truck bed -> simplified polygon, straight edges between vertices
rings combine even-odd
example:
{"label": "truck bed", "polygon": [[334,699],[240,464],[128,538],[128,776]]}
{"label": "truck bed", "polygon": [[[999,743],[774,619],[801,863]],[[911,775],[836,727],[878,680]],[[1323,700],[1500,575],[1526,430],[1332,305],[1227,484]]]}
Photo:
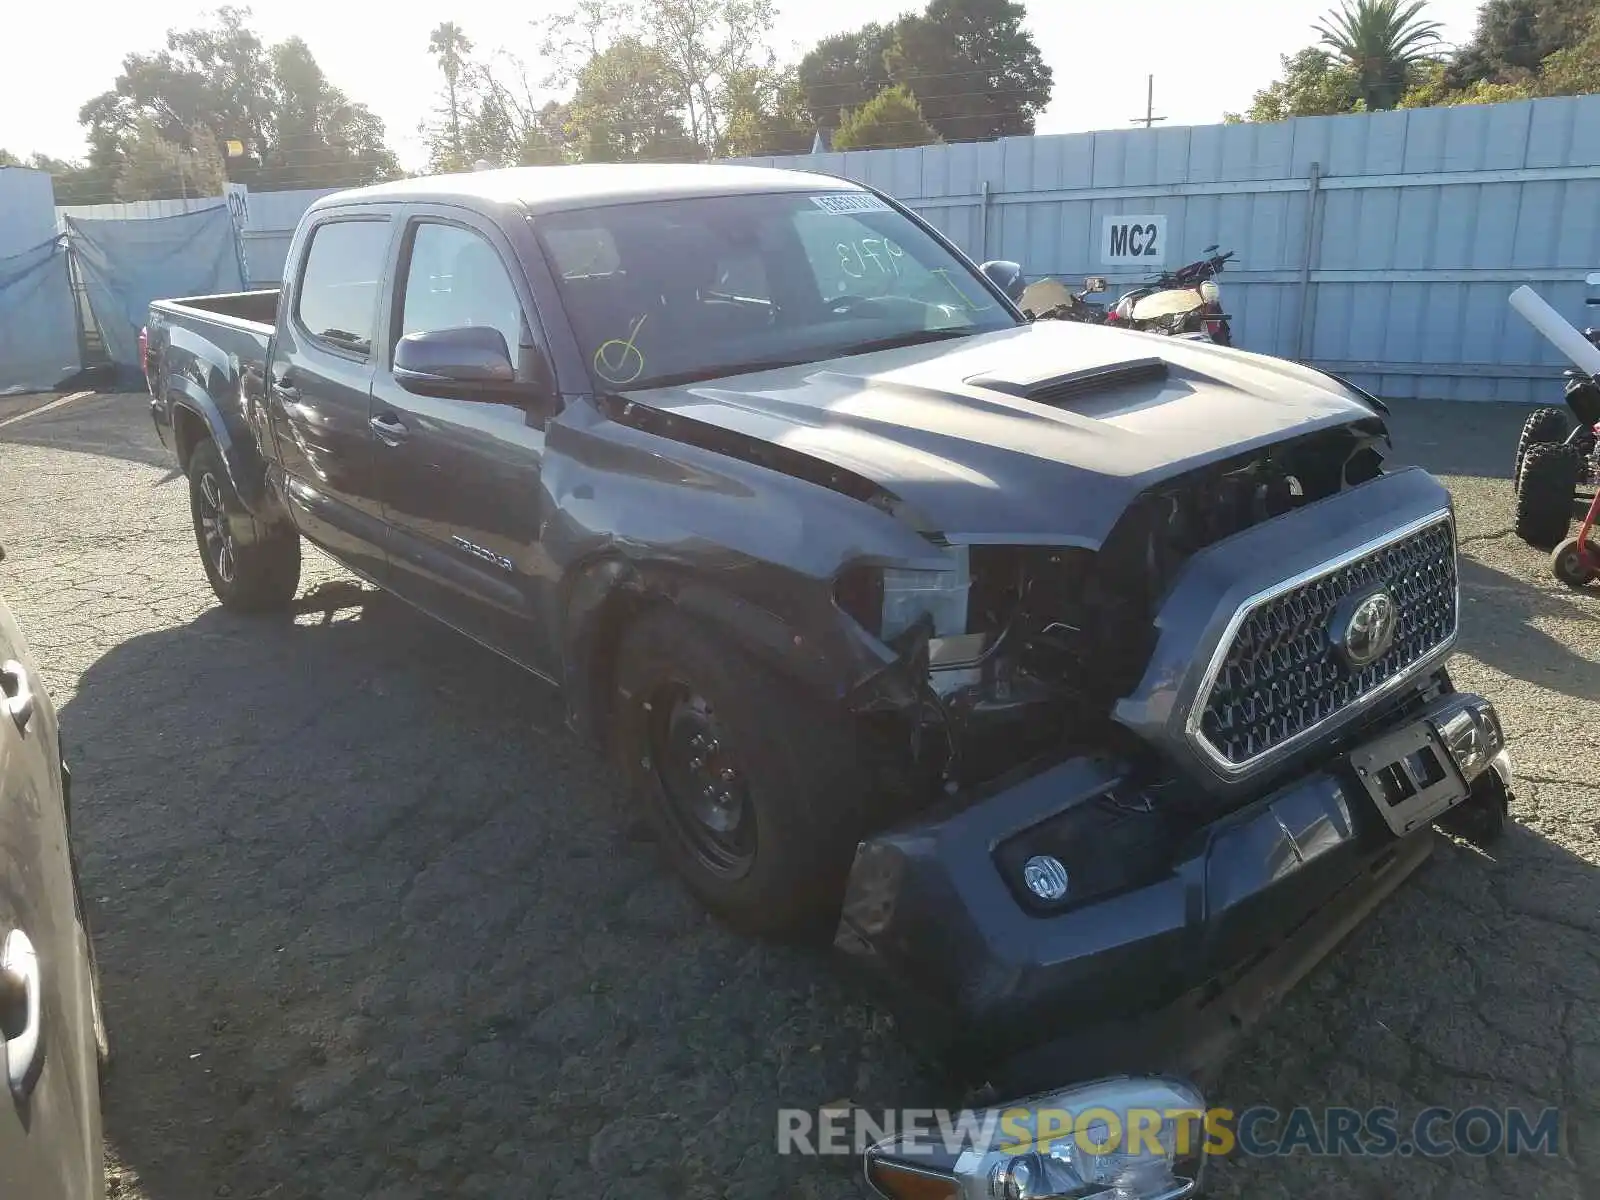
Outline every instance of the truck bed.
{"label": "truck bed", "polygon": [[156,302],[169,310],[190,310],[208,316],[222,316],[244,323],[261,326],[264,332],[270,334],[275,323],[280,289],[265,290],[191,297]]}

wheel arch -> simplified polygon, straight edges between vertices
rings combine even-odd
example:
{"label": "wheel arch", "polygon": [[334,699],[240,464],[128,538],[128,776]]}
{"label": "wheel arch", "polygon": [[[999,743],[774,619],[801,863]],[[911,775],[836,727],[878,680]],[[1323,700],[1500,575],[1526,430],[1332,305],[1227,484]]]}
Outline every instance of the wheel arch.
{"label": "wheel arch", "polygon": [[793,621],[708,580],[703,575],[671,563],[633,560],[620,553],[609,553],[570,569],[563,610],[560,669],[569,725],[582,736],[604,745],[611,729],[619,649],[627,626],[656,607],[669,606],[700,622],[776,672],[821,699],[840,699],[851,685],[851,673],[835,655],[820,651],[828,639],[810,635]]}

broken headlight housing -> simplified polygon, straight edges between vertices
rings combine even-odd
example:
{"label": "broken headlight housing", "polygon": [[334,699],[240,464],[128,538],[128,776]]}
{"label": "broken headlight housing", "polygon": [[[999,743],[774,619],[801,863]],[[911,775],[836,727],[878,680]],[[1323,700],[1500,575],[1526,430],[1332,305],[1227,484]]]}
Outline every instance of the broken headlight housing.
{"label": "broken headlight housing", "polygon": [[968,549],[963,546],[949,549],[950,567],[936,570],[858,565],[843,571],[835,582],[835,598],[840,608],[865,629],[884,642],[892,641],[926,617],[931,621],[931,636],[950,637],[966,633],[968,595],[971,585]]}
{"label": "broken headlight housing", "polygon": [[1160,1078],[1116,1077],[977,1112],[964,1112],[927,1133],[903,1134],[872,1146],[865,1154],[865,1177],[877,1192],[890,1200],[1179,1200],[1198,1195],[1204,1162],[1205,1108],[1200,1092],[1184,1082]]}

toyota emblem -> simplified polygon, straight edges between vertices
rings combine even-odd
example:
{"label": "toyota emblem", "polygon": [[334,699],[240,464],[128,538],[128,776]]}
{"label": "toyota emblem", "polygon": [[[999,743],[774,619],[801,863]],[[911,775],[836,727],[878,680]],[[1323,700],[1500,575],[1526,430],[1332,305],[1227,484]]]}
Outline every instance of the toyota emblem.
{"label": "toyota emblem", "polygon": [[1394,599],[1387,591],[1379,590],[1360,598],[1347,612],[1339,638],[1340,647],[1349,665],[1359,669],[1370,665],[1382,657],[1391,647],[1397,630],[1399,613]]}

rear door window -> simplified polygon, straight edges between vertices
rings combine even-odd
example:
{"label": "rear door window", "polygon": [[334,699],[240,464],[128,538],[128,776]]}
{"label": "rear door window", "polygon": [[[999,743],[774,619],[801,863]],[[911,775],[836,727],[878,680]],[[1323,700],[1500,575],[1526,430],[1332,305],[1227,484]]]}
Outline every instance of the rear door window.
{"label": "rear door window", "polygon": [[305,332],[335,348],[365,356],[370,354],[377,326],[380,288],[390,236],[389,220],[355,220],[334,220],[321,225],[313,232],[298,291],[296,315]]}

